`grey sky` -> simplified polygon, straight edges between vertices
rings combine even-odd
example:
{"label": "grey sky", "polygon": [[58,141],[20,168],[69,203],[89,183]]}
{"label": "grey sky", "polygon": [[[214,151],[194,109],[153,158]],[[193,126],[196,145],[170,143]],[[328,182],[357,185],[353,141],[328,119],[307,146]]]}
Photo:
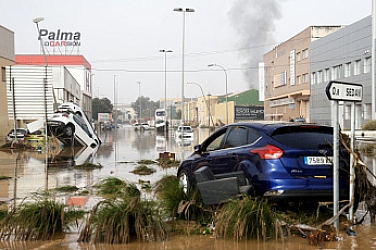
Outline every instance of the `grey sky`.
{"label": "grey sky", "polygon": [[[128,103],[135,101],[139,93],[139,81],[141,95],[151,97],[154,101],[164,97],[164,55],[159,49],[174,50],[167,54],[167,97],[181,98],[181,65],[183,14],[172,10],[176,7],[187,7],[195,9],[195,13],[186,13],[185,54],[185,82],[194,82],[200,84],[205,94],[221,95],[225,93],[225,74],[220,67],[208,68],[207,64],[216,63],[227,69],[229,93],[243,91],[251,87],[257,87],[256,63],[262,59],[262,54],[311,25],[346,25],[357,21],[371,14],[372,0],[184,0],[21,0],[0,0],[0,24],[15,32],[15,54],[36,54],[40,53],[36,27],[32,20],[36,17],[44,17],[44,21],[40,23],[40,27],[53,31],[61,30],[81,33],[81,46],[79,51],[91,63],[94,83],[93,96],[107,97],[112,100],[114,95],[114,75],[116,75],[116,88],[117,102]],[[185,85],[185,97],[196,97],[201,95],[200,89],[194,85]],[[64,52],[55,51],[55,54],[64,53],[76,54],[77,50]]]}

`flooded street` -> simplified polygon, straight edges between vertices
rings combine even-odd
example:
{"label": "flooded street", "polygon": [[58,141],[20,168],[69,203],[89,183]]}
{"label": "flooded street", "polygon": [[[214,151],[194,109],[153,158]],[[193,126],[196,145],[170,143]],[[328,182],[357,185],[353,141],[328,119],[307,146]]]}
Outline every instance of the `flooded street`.
{"label": "flooded street", "polygon": [[[103,142],[99,149],[88,148],[84,150],[56,147],[48,156],[44,152],[32,151],[0,151],[0,176],[11,177],[0,181],[0,199],[10,205],[21,202],[25,199],[31,199],[35,194],[47,189],[52,190],[59,187],[70,186],[75,186],[82,190],[89,189],[100,180],[112,176],[138,185],[144,181],[150,181],[151,185],[165,175],[176,175],[176,167],[163,169],[156,165],[150,166],[156,169],[155,174],[142,176],[131,173],[137,165],[138,160],[157,160],[160,153],[167,152],[175,153],[176,160],[183,159],[192,153],[194,145],[198,144],[209,135],[210,131],[206,129],[195,129],[193,140],[184,142],[174,140],[171,130],[166,138],[163,134],[158,136],[154,130],[136,131],[130,126],[124,126],[113,130],[103,130],[99,135]],[[375,225],[371,225],[368,216],[363,224],[353,227],[358,236],[350,237],[344,231],[340,232],[341,240],[333,242],[326,242],[321,246],[310,246],[307,240],[298,235],[293,235],[283,240],[263,242],[252,240],[239,242],[214,238],[210,235],[195,235],[174,237],[162,242],[132,242],[126,245],[87,244],[77,242],[78,232],[70,232],[65,238],[60,240],[31,242],[5,241],[0,242],[0,249],[127,249],[131,250],[142,249],[214,249],[218,250],[233,249],[284,249],[288,250],[297,249],[376,249],[376,230]],[[56,194],[56,197],[67,204],[72,204],[78,207],[89,209],[99,201],[95,197],[71,196]],[[87,161],[102,165],[101,169],[87,170],[74,168],[71,166],[82,164]],[[376,163],[374,158],[365,158],[368,168],[375,170]],[[77,230],[81,229],[82,225]]]}

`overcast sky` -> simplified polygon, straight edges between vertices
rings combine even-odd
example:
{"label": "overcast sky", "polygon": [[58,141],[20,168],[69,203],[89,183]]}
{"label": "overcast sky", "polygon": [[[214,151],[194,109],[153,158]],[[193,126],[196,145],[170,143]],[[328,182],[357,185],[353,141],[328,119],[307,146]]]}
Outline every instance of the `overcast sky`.
{"label": "overcast sky", "polygon": [[[36,25],[31,21],[36,17],[43,17],[44,21],[39,24],[41,29],[46,29],[50,31],[81,32],[81,45],[78,50],[58,51],[49,50],[49,54],[82,54],[92,66],[93,80],[93,96],[106,97],[113,100],[114,94],[114,78],[116,83],[116,97],[118,103],[129,103],[135,101],[139,94],[149,97],[155,101],[164,97],[165,76],[164,71],[164,54],[158,51],[162,49],[173,50],[167,54],[167,97],[180,98],[182,82],[182,47],[183,13],[173,11],[175,7],[193,8],[195,13],[186,13],[185,32],[185,83],[190,82],[198,83],[206,94],[225,95],[225,71],[218,67],[210,67],[206,65],[214,63],[226,68],[228,83],[228,92],[232,93],[258,87],[257,63],[262,60],[262,55],[280,43],[290,38],[311,25],[349,25],[371,14],[372,0],[184,0],[31,0],[0,0],[0,24],[15,33],[15,54],[40,54]],[[185,97],[197,97],[202,95],[197,85],[185,85]]]}

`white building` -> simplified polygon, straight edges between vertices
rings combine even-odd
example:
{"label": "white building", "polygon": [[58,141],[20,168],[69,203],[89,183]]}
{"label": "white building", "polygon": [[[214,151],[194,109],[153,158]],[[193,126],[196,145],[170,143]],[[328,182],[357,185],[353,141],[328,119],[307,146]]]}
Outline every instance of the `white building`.
{"label": "white building", "polygon": [[79,55],[67,56],[49,55],[45,57],[42,55],[16,55],[16,65],[7,68],[7,90],[8,110],[9,120],[15,115],[19,127],[23,127],[24,124],[39,119],[44,119],[46,111],[48,116],[52,114],[57,106],[63,102],[72,101],[78,103],[90,118],[92,114],[91,105],[92,90],[91,71],[91,66],[83,56]]}

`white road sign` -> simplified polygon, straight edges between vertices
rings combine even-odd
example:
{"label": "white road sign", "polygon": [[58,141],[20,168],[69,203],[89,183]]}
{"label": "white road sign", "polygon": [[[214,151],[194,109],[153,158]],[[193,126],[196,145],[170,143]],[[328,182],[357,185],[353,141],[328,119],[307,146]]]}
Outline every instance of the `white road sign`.
{"label": "white road sign", "polygon": [[329,99],[330,100],[345,101],[349,101],[358,102],[362,101],[363,93],[363,86],[359,84],[349,83],[334,81],[330,81],[326,88],[326,94]]}

